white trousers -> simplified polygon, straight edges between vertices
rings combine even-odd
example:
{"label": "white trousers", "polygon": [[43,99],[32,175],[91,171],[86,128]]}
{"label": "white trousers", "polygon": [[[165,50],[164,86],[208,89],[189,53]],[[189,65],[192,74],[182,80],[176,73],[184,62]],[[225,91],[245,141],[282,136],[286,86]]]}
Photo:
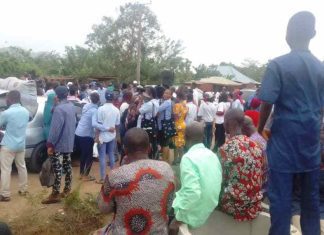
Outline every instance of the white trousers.
{"label": "white trousers", "polygon": [[25,161],[25,151],[17,152],[13,152],[6,148],[2,146],[1,148],[0,155],[1,178],[1,182],[0,195],[1,195],[5,197],[10,197],[10,184],[11,178],[12,164],[14,160],[17,168],[19,177],[19,191],[24,192],[27,190],[27,171]]}

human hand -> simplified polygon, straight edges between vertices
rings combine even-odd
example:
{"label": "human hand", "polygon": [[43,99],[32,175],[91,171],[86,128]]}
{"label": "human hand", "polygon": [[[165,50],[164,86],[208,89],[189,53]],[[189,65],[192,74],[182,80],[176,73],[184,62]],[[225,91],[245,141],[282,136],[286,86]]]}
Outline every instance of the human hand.
{"label": "human hand", "polygon": [[113,127],[112,127],[108,129],[108,132],[114,133],[115,132],[115,128]]}

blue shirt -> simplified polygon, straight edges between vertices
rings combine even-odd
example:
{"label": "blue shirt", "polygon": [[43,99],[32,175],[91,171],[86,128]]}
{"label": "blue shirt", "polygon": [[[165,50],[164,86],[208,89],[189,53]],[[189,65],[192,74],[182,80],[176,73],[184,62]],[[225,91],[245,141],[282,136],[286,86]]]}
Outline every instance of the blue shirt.
{"label": "blue shirt", "polygon": [[283,172],[304,172],[313,170],[319,168],[320,164],[320,140],[321,108],[323,107],[324,91],[324,69],[322,63],[308,51],[292,51],[291,53],[277,58],[270,62],[265,73],[259,95],[260,99],[266,102],[274,105],[274,110],[273,123],[271,129],[271,137],[267,146],[267,151],[269,166],[272,170]]}
{"label": "blue shirt", "polygon": [[19,104],[13,104],[7,110],[2,112],[0,116],[0,126],[6,126],[6,131],[2,140],[1,145],[10,150],[10,151],[19,152],[24,150],[25,148],[26,130],[29,119],[29,112],[23,107]]}
{"label": "blue shirt", "polygon": [[75,133],[77,136],[84,137],[94,137],[94,128],[92,124],[92,120],[93,118],[96,119],[97,117],[97,111],[98,107],[96,104],[90,103],[91,104],[87,104],[83,107],[82,112],[81,118],[79,122]]}
{"label": "blue shirt", "polygon": [[171,119],[172,111],[172,102],[170,98],[169,100],[166,100],[159,106],[158,111],[159,114],[158,119],[158,124],[159,130],[162,130],[162,126],[161,121],[164,120],[169,120]]}
{"label": "blue shirt", "polygon": [[53,113],[49,135],[47,145],[54,148],[55,152],[64,153],[69,153],[73,152],[76,123],[76,114],[74,105],[70,102],[64,100],[59,103],[55,108]]}

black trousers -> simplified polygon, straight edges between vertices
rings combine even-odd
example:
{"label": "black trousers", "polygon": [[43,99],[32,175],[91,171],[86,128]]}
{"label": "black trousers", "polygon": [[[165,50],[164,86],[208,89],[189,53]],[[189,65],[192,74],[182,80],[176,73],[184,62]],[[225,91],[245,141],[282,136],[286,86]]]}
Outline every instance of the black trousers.
{"label": "black trousers", "polygon": [[225,142],[225,129],[223,124],[216,124],[215,137],[215,147],[217,147],[217,149],[222,146]]}
{"label": "black trousers", "polygon": [[76,135],[75,137],[76,145],[77,148],[80,153],[80,175],[85,175],[85,176],[89,175],[89,173],[91,169],[93,161],[93,153],[94,139],[91,137],[81,137]]}

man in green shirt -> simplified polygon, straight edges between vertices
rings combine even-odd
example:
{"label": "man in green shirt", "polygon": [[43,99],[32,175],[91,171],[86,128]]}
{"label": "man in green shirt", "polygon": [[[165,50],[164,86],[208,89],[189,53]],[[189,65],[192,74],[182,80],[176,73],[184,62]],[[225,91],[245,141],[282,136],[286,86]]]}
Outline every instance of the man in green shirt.
{"label": "man in green shirt", "polygon": [[221,165],[217,156],[211,151],[205,147],[203,143],[204,132],[204,128],[199,122],[193,122],[186,130],[186,142],[189,150],[182,158],[180,168],[181,189],[177,192],[172,206],[174,210],[175,217],[170,226],[170,234],[176,231],[183,222],[191,228],[196,228],[204,225],[210,215],[218,205],[221,188],[222,178],[222,172]]}

